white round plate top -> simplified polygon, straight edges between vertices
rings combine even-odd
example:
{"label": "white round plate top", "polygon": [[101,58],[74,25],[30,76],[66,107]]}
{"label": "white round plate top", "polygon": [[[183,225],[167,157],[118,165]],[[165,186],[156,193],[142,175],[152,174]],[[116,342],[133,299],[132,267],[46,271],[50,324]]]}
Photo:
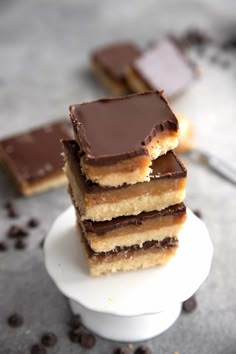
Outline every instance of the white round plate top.
{"label": "white round plate top", "polygon": [[62,293],[90,310],[120,316],[134,316],[157,313],[168,309],[171,304],[181,302],[192,296],[207,277],[210,269],[213,252],[213,247],[205,224],[188,209],[186,222],[179,236],[179,248],[176,255],[167,265],[141,270],[126,272],[120,272],[99,277],[90,277],[88,270],[85,256],[82,249],[79,232],[76,223],[74,210],[71,206],[56,219],[48,235],[44,246],[46,269]]}

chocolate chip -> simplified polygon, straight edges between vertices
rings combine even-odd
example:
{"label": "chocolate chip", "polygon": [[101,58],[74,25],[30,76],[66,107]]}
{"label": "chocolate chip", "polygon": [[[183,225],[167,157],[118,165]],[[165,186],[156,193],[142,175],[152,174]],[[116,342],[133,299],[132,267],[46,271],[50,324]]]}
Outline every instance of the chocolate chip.
{"label": "chocolate chip", "polygon": [[32,218],[28,221],[27,226],[31,228],[36,228],[39,224],[39,220],[35,218]]}
{"label": "chocolate chip", "polygon": [[193,213],[199,218],[202,219],[202,214],[200,210],[196,209],[194,211],[193,209]]}
{"label": "chocolate chip", "polygon": [[4,241],[0,241],[0,252],[4,252],[7,251],[8,248],[5,242]]}
{"label": "chocolate chip", "polygon": [[81,324],[82,324],[81,322],[81,318],[79,314],[74,314],[69,324],[72,329],[76,329],[80,328]]}
{"label": "chocolate chip", "polygon": [[22,250],[26,248],[26,244],[24,240],[20,239],[18,239],[15,241],[14,248],[18,250]]}
{"label": "chocolate chip", "polygon": [[138,347],[135,351],[134,354],[152,354],[152,352],[150,348],[146,346],[142,346]]}
{"label": "chocolate chip", "polygon": [[79,343],[80,341],[80,333],[77,332],[79,331],[73,330],[72,330],[68,332],[68,336],[71,342],[75,343]]}
{"label": "chocolate chip", "polygon": [[226,39],[226,41],[222,43],[222,49],[227,51],[236,50],[236,39],[235,37],[231,37],[233,38]]}
{"label": "chocolate chip", "polygon": [[80,334],[80,338],[79,342],[82,347],[89,349],[93,347],[96,343],[96,339],[94,335],[93,334],[82,333]]}
{"label": "chocolate chip", "polygon": [[12,218],[16,218],[19,217],[19,214],[14,203],[11,201],[10,201],[5,204],[5,208],[7,209],[8,216]]}
{"label": "chocolate chip", "polygon": [[39,247],[41,248],[45,247],[44,246],[45,239],[43,238],[40,242]]}
{"label": "chocolate chip", "polygon": [[54,333],[50,332],[43,334],[42,339],[41,337],[41,342],[44,346],[49,347],[53,347],[57,342],[57,337]]}
{"label": "chocolate chip", "polygon": [[190,298],[183,302],[182,307],[183,311],[189,313],[193,312],[196,308],[197,306],[197,302],[195,297],[194,295],[190,297]]}
{"label": "chocolate chip", "polygon": [[186,47],[191,46],[201,46],[205,45],[210,42],[211,42],[211,40],[208,35],[201,31],[197,29],[190,29],[186,31],[181,40],[185,45]]}
{"label": "chocolate chip", "polygon": [[11,315],[10,315],[7,320],[7,321],[9,325],[10,326],[14,328],[20,327],[23,323],[23,319],[22,316],[16,313],[15,313]]}
{"label": "chocolate chip", "polygon": [[30,352],[32,354],[46,354],[47,352],[46,348],[43,345],[39,344],[35,344],[33,345],[32,346]]}
{"label": "chocolate chip", "polygon": [[24,237],[28,236],[29,233],[28,232],[25,228],[20,226],[14,225],[12,226],[11,226],[7,233],[7,236],[10,238],[15,238]]}
{"label": "chocolate chip", "polygon": [[129,354],[129,349],[125,347],[121,348],[118,348],[114,350],[114,354]]}
{"label": "chocolate chip", "polygon": [[7,201],[4,206],[6,209],[9,209],[13,207],[13,201],[9,200],[11,201]]}

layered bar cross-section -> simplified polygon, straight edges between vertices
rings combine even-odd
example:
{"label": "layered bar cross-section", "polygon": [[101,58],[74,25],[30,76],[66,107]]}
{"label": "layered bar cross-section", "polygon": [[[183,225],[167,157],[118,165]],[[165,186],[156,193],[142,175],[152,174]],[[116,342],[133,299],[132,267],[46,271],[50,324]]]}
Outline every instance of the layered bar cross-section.
{"label": "layered bar cross-section", "polygon": [[65,169],[69,182],[72,195],[80,214],[81,220],[104,221],[122,216],[135,215],[139,214],[144,211],[147,212],[155,210],[161,210],[173,205],[181,203],[185,196],[185,191],[187,171],[183,165],[173,152],[169,152],[153,161],[151,167],[153,171],[149,182],[137,183],[133,185],[125,185],[116,188],[112,187],[102,187],[86,179],[80,168],[81,155],[81,151],[78,145],[75,141],[64,141]]}

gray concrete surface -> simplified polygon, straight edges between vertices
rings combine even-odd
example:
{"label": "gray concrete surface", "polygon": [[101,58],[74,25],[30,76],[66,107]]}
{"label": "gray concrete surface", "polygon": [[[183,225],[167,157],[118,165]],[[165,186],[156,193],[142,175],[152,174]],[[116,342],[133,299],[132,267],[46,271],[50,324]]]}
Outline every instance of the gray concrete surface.
{"label": "gray concrete surface", "polygon": [[[0,137],[56,119],[67,115],[67,107],[71,103],[98,98],[107,95],[88,73],[88,53],[94,46],[112,39],[132,37],[141,45],[160,36],[167,30],[179,31],[194,25],[208,29],[213,35],[222,36],[222,30],[230,27],[233,20],[233,2],[229,0],[223,3],[219,1],[163,1],[145,0],[129,1],[87,0],[81,1],[67,0],[0,0]],[[30,216],[37,216],[41,221],[40,227],[32,230],[27,251],[16,251],[9,240],[10,251],[0,254],[0,354],[16,354],[29,353],[28,347],[37,341],[44,330],[55,331],[59,338],[57,346],[47,352],[58,354],[81,353],[110,354],[119,344],[98,338],[96,347],[89,352],[67,340],[67,322],[70,317],[70,311],[66,300],[58,291],[45,271],[42,251],[38,245],[49,229],[55,217],[70,204],[64,187],[26,199],[18,195],[8,178],[0,172],[0,239],[5,239],[6,230],[15,222],[7,218],[3,205],[10,197],[15,199],[21,215],[18,223],[25,223]],[[199,306],[193,314],[181,315],[177,322],[164,334],[147,342],[154,354],[172,354],[176,352],[183,354],[236,354],[236,326],[234,322],[236,310],[236,259],[235,228],[236,192],[234,187],[198,164],[188,162],[189,176],[187,203],[192,209],[199,208],[202,212],[214,245],[214,257],[210,276],[197,293]],[[173,105],[175,109],[191,116],[195,127],[197,143],[206,149],[211,150],[234,163],[236,148],[235,132],[236,124],[235,118],[236,106],[232,104],[235,84],[236,70],[226,73],[203,63],[203,79],[195,89]],[[18,329],[10,329],[6,323],[6,317],[14,311],[20,312],[24,317],[24,326]],[[208,75],[212,81],[208,86]],[[207,94],[207,100],[201,98]]]}

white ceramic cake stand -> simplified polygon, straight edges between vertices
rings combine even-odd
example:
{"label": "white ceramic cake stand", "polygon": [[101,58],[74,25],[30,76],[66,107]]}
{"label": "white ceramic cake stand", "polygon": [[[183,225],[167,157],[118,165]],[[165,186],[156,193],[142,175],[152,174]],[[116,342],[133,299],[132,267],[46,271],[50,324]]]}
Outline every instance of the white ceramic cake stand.
{"label": "white ceramic cake stand", "polygon": [[179,236],[179,248],[175,257],[166,265],[144,270],[117,273],[96,278],[90,276],[87,269],[86,260],[81,248],[73,207],[72,206],[56,219],[47,237],[45,244],[45,261],[47,270],[59,289],[69,300],[73,313],[80,313],[84,325],[91,330],[101,336],[112,340],[132,342],[148,339],[161,333],[171,326],[179,316],[182,302],[193,295],[206,278],[210,269],[213,252],[213,248],[205,224],[188,209],[186,223]]}

